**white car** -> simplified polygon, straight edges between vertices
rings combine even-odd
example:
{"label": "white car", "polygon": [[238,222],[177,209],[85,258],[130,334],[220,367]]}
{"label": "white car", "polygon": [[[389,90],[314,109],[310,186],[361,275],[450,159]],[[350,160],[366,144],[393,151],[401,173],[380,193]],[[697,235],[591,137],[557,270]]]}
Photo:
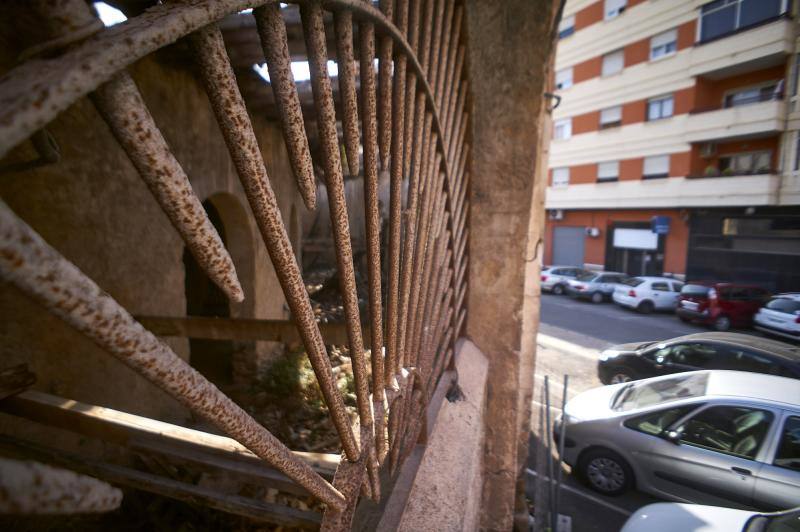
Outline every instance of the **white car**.
{"label": "white car", "polygon": [[775,296],[754,315],[754,327],[761,332],[794,340],[800,341],[800,293],[786,293]]}
{"label": "white car", "polygon": [[580,274],[587,271],[581,268],[570,266],[547,266],[541,270],[541,289],[543,292],[547,291],[557,295],[561,295],[565,293],[569,280],[573,280]]}
{"label": "white car", "polygon": [[655,503],[640,508],[627,520],[620,532],[785,532],[800,531],[800,509],[796,509],[773,513],[763,513],[712,506],[677,503]]}
{"label": "white car", "polygon": [[643,313],[650,313],[656,310],[672,310],[676,308],[683,283],[672,278],[662,277],[641,276],[627,279],[616,286],[612,296],[613,301],[622,306],[638,310]]}

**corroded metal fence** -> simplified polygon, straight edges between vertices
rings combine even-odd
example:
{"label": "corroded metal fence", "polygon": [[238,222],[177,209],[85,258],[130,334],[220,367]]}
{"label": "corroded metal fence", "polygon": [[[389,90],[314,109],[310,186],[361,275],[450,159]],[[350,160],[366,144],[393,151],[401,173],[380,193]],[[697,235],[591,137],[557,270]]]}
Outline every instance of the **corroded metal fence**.
{"label": "corroded metal fence", "polygon": [[[217,22],[223,17],[251,8],[260,38],[293,172],[306,207],[314,209],[316,182],[297,89],[292,74],[285,22],[279,2],[251,0],[178,0],[157,5],[119,25],[104,30],[83,0],[30,2],[44,19],[53,38],[29,51],[31,58],[0,79],[0,156],[33,135],[77,99],[88,94],[154,196],[205,272],[233,302],[245,297],[230,256],[126,70],[132,62],[186,36],[209,99],[341,441],[343,456],[332,484],[318,475],[248,414],[140,324],[127,311],[0,201],[0,276],[192,410],[214,424],[327,504],[322,528],[347,529],[360,495],[380,499],[379,469],[394,474],[421,431],[423,415],[439,376],[450,361],[465,319],[468,218],[467,83],[462,28],[465,7],[455,0],[381,0],[379,8],[360,0],[298,1],[299,6],[311,80],[325,186],[327,191],[357,399],[358,422],[351,426],[276,200]],[[369,350],[364,349],[343,183],[345,176],[364,174],[369,293]],[[391,175],[387,298],[382,305],[378,174],[381,167]],[[337,119],[327,61],[326,23],[334,36],[341,115]],[[336,120],[341,122],[344,162]]]}

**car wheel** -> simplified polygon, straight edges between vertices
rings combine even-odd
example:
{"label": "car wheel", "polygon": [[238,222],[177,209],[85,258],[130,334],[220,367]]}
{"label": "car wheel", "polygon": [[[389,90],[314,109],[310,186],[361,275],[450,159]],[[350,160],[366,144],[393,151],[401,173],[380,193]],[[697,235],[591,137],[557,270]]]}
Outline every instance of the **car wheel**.
{"label": "car wheel", "polygon": [[604,297],[602,293],[603,292],[593,292],[591,296],[591,302],[597,304],[601,303],[604,301]]}
{"label": "car wheel", "polygon": [[552,290],[552,293],[556,295],[563,295],[564,293],[564,287],[560,284],[555,284]]}
{"label": "car wheel", "polygon": [[713,324],[715,330],[723,332],[729,330],[731,326],[731,320],[726,316],[720,314],[715,320]]}
{"label": "car wheel", "polygon": [[634,485],[633,473],[630,467],[624,459],[616,453],[608,449],[600,448],[589,451],[581,458],[579,471],[583,479],[591,489],[605,495],[618,496],[629,490]]}
{"label": "car wheel", "polygon": [[630,382],[636,378],[633,372],[629,368],[623,367],[613,367],[608,372],[608,384],[616,384]]}
{"label": "car wheel", "polygon": [[655,309],[653,302],[649,301],[643,301],[638,305],[637,309],[640,313],[644,314],[648,314],[652,313]]}

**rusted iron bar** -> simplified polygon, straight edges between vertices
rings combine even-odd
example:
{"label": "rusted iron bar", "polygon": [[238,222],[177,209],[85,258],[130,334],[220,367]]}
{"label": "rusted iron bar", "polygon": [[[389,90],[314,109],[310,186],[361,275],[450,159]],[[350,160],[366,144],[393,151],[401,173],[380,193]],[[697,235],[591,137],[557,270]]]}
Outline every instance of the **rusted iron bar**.
{"label": "rusted iron bar", "polygon": [[236,274],[233,262],[220,237],[193,191],[187,175],[171,151],[149,112],[132,78],[124,71],[116,75],[112,80],[98,88],[92,96],[92,100],[162,209],[181,236],[194,257],[212,281],[219,286],[232,301],[241,302],[245,297]]}
{"label": "rusted iron bar", "polygon": [[132,318],[129,313],[76,267],[51,247],[0,200],[0,278],[11,283],[48,310],[150,381],[160,387],[189,409],[212,423],[244,445],[254,453],[297,482],[318,498],[335,508],[344,508],[344,497],[306,464],[293,457],[291,451],[229,398]]}
{"label": "rusted iron bar", "polygon": [[380,250],[380,218],[378,202],[378,160],[376,98],[376,82],[373,61],[375,53],[374,25],[369,22],[359,23],[360,84],[363,142],[364,197],[369,293],[369,310],[371,330],[370,338],[372,379],[373,413],[375,428],[375,447],[378,461],[381,462],[386,453],[385,402],[384,384],[383,331]]}
{"label": "rusted iron bar", "polygon": [[[413,69],[408,69],[406,76],[405,114],[404,137],[405,154],[404,156],[403,175],[408,177],[410,173],[412,145],[414,129],[415,125],[414,120],[416,116],[414,112],[416,105],[417,91],[416,74]],[[419,23],[420,9],[420,4],[421,0],[409,0],[407,32],[407,37],[409,45],[415,55],[418,55]]]}
{"label": "rusted iron bar", "polygon": [[316,204],[316,183],[300,104],[291,68],[291,61],[285,24],[280,12],[279,4],[275,2],[253,10],[270,78],[270,82],[279,113],[287,151],[300,193],[307,208],[313,210]]}
{"label": "rusted iron bar", "polygon": [[366,478],[367,464],[373,451],[372,442],[372,430],[366,427],[355,428],[360,431],[360,441],[361,455],[358,460],[354,462],[347,459],[344,455],[337,469],[333,481],[333,486],[342,493],[347,501],[347,506],[340,511],[325,511],[323,518],[320,531],[341,531],[350,529],[358,498],[362,486],[370,486],[369,482],[365,483]]}
{"label": "rusted iron bar", "polygon": [[412,266],[412,276],[410,300],[408,309],[409,323],[406,328],[407,336],[405,343],[410,356],[408,360],[408,364],[415,365],[417,358],[417,354],[415,350],[414,340],[418,319],[418,311],[420,295],[422,270],[425,262],[425,255],[427,251],[429,226],[431,211],[431,205],[435,198],[435,182],[439,172],[434,167],[435,161],[439,161],[435,147],[436,134],[432,132],[425,142],[428,148],[427,154],[420,184],[422,192],[422,202],[418,212],[418,222],[419,229],[415,244]]}
{"label": "rusted iron bar", "polygon": [[443,112],[446,117],[444,127],[450,137],[458,134],[454,127],[456,109],[462,109],[457,104],[458,97],[462,94],[462,85],[466,91],[466,84],[461,78],[466,52],[466,47],[462,45],[458,47],[455,63],[455,66],[449,78],[449,85],[451,88],[448,92],[446,101]]}
{"label": "rusted iron bar", "polygon": [[108,512],[116,509],[120,506],[123,496],[121,491],[100,480],[37,462],[0,458],[0,514],[53,514],[58,515]]}
{"label": "rusted iron bar", "polygon": [[447,48],[442,52],[446,54],[441,78],[439,80],[440,90],[440,94],[437,100],[437,104],[446,134],[451,134],[446,128],[447,119],[447,106],[448,100],[452,92],[456,58],[461,31],[462,5],[455,6],[452,24],[447,40]]}
{"label": "rusted iron bar", "polygon": [[433,88],[435,85],[435,77],[438,70],[438,65],[440,48],[442,37],[442,29],[444,18],[445,2],[448,0],[436,0],[436,7],[435,16],[433,17],[434,23],[432,42],[430,49],[430,58],[427,64],[426,78]]}
{"label": "rusted iron bar", "polygon": [[414,121],[415,125],[413,164],[413,170],[409,177],[407,209],[405,213],[405,237],[403,242],[399,310],[399,320],[397,334],[399,365],[407,365],[411,357],[406,353],[406,331],[409,320],[409,302],[413,269],[414,252],[417,235],[416,224],[419,199],[421,160],[424,145],[423,134],[428,138],[430,134],[431,121],[424,118],[425,100],[418,99]]}
{"label": "rusted iron bar", "polygon": [[359,147],[358,108],[354,70],[353,33],[352,12],[348,10],[338,10],[333,13],[336,39],[338,75],[342,113],[342,125],[346,155],[350,175],[359,176]]}
{"label": "rusted iron bar", "polygon": [[336,386],[331,367],[297,263],[268,180],[268,174],[242,97],[229,61],[221,33],[215,25],[210,25],[191,35],[190,40],[195,58],[199,66],[205,87],[238,174],[257,220],[288,303],[303,337],[307,352],[333,421],[342,440],[344,449],[356,454],[356,447],[349,420],[344,410],[344,402]]}
{"label": "rusted iron bar", "polygon": [[[383,169],[387,169],[389,165],[389,158],[391,146],[392,102],[392,78],[394,65],[392,55],[393,41],[390,35],[382,34],[379,40],[379,58],[378,113],[379,122],[378,141],[380,152],[381,165]],[[380,0],[380,9],[386,19],[392,21],[394,0]]]}
{"label": "rusted iron bar", "polygon": [[[337,266],[348,331],[349,344],[356,390],[358,412],[362,427],[371,431],[373,427],[357,295],[347,209],[336,125],[336,119],[330,81],[327,71],[327,58],[326,41],[322,6],[316,2],[301,5],[300,10],[303,26],[318,124],[327,191],[329,200],[331,223],[336,249]],[[348,458],[351,462],[357,461],[360,455],[347,452]],[[368,467],[374,467],[373,461],[368,460]]]}
{"label": "rusted iron bar", "polygon": [[[387,319],[385,385],[392,386],[392,376],[399,371],[400,357],[398,352],[399,294],[400,269],[401,265],[402,185],[403,178],[404,138],[405,88],[407,56],[402,53],[396,53],[394,60],[395,69],[393,79],[390,185],[389,234]],[[401,35],[406,32],[408,19],[407,0],[400,0],[397,5],[396,19]]]}

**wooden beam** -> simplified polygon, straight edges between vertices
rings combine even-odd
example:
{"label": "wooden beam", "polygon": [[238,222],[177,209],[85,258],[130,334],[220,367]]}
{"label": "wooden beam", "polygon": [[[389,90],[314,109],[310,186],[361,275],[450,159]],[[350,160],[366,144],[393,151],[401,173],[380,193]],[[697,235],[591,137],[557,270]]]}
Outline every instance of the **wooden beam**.
{"label": "wooden beam", "polygon": [[[170,445],[198,453],[203,453],[256,468],[270,470],[261,472],[265,477],[277,473],[263,461],[238,442],[230,438],[184,427],[107,408],[79,402],[36,391],[27,391],[0,401],[0,411],[28,419],[39,423],[126,446],[167,452],[166,446]],[[316,471],[328,479],[332,478],[339,461],[339,455],[333,454],[313,453],[294,451],[294,456],[310,464]]]}
{"label": "wooden beam", "polygon": [[[204,317],[166,317],[140,316],[136,318],[145,328],[159,336],[197,338],[221,340],[256,341],[260,340],[293,343],[301,341],[294,323],[288,320],[268,320]],[[320,323],[319,327],[326,345],[349,345],[345,323]],[[362,324],[364,339],[369,338],[369,326]]]}
{"label": "wooden beam", "polygon": [[193,504],[198,504],[225,512],[284,526],[308,529],[318,529],[322,517],[314,512],[297,510],[283,505],[267,503],[254,499],[225,493],[208,488],[182,482],[130,468],[103,462],[53,449],[7,436],[0,436],[0,449],[11,454],[34,459],[80,472],[120,486],[141,490]]}

